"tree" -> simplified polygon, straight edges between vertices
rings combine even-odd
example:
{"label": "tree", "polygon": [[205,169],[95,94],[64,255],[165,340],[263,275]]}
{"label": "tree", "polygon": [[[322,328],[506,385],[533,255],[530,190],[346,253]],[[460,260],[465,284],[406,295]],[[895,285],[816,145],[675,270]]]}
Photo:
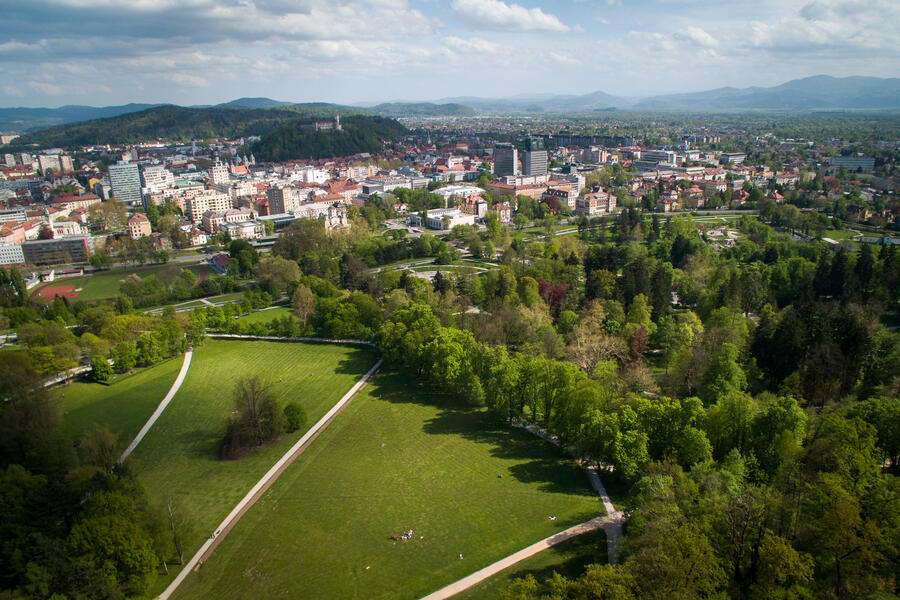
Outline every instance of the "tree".
{"label": "tree", "polygon": [[286,423],[285,413],[271,394],[271,388],[258,375],[242,377],[235,385],[233,393],[237,414],[229,422],[220,452],[222,458],[238,458],[254,447],[258,447],[278,437],[285,431]]}
{"label": "tree", "polygon": [[81,441],[80,447],[84,463],[98,468],[104,473],[110,473],[119,458],[118,435],[112,432],[105,426],[95,426]]}
{"label": "tree", "polygon": [[315,310],[316,299],[309,287],[301,283],[296,288],[291,298],[291,305],[294,313],[300,321],[301,326],[305,327],[309,317]]}
{"label": "tree", "polygon": [[137,361],[137,350],[135,344],[131,342],[123,341],[118,344],[111,350],[110,355],[113,360],[116,371],[123,373],[128,372],[135,368]]}
{"label": "tree", "polygon": [[106,383],[110,378],[112,374],[112,368],[106,358],[101,355],[95,355],[91,361],[91,375],[94,380],[100,383]]}
{"label": "tree", "polygon": [[284,411],[286,422],[286,430],[290,433],[298,430],[305,426],[307,419],[306,413],[301,404],[296,402],[292,402],[285,405]]}
{"label": "tree", "polygon": [[289,283],[300,278],[300,270],[296,262],[276,256],[269,256],[260,259],[253,269],[254,276],[258,279],[262,287],[273,296],[277,296],[286,290]]}
{"label": "tree", "polygon": [[706,405],[710,405],[714,403],[721,397],[732,391],[742,392],[747,386],[746,376],[737,361],[738,357],[738,348],[733,344],[724,342],[712,357],[701,383],[700,396]]}
{"label": "tree", "polygon": [[72,527],[66,542],[73,555],[89,559],[96,564],[112,570],[112,574],[130,595],[141,595],[147,591],[156,578],[156,570],[159,560],[154,552],[151,538],[140,525],[133,501],[120,493],[102,491],[93,495],[87,503],[83,517]]}

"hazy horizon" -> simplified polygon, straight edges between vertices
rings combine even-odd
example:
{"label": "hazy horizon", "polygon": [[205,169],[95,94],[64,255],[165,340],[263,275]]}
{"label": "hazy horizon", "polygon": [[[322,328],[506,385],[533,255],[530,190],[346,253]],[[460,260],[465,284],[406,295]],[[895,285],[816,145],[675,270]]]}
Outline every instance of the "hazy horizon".
{"label": "hazy horizon", "polygon": [[264,97],[293,102],[322,101],[349,104],[413,99],[423,101],[459,96],[505,97],[533,93],[584,94],[599,91],[629,97],[698,91],[726,87],[768,87],[812,75],[897,77],[900,73],[900,3],[890,0],[743,0],[712,6],[700,0],[569,0],[558,2],[483,0],[412,1],[404,0],[297,0],[139,0],[127,4],[109,0],[35,0],[6,7],[0,30],[5,42],[0,43],[0,106],[43,107],[76,104],[102,106],[136,103],[215,104],[241,97]]}

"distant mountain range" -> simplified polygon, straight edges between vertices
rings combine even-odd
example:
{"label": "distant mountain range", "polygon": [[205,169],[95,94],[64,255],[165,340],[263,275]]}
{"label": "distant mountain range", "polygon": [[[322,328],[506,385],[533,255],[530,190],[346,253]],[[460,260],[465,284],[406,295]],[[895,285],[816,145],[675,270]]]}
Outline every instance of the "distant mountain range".
{"label": "distant mountain range", "polygon": [[[821,75],[794,80],[774,87],[723,88],[691,93],[671,94],[640,98],[614,96],[601,91],[583,95],[525,94],[505,98],[461,97],[444,98],[433,102],[398,102],[350,106],[330,103],[292,103],[263,98],[242,98],[217,105],[187,107],[193,109],[278,110],[321,116],[363,114],[391,117],[416,116],[471,116],[477,114],[529,113],[556,113],[583,114],[614,110],[655,111],[824,110],[853,109],[900,109],[900,78],[855,77],[838,78]],[[58,108],[0,108],[0,132],[28,132],[60,125],[119,116],[164,106],[159,104],[128,104],[108,107],[66,106]]]}

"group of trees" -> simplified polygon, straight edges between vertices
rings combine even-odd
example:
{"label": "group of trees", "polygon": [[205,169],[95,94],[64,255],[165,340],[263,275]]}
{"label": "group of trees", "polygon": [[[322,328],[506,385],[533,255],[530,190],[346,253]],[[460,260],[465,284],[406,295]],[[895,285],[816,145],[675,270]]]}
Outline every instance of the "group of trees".
{"label": "group of trees", "polygon": [[273,395],[271,385],[258,376],[254,375],[241,378],[235,386],[233,393],[235,404],[235,414],[228,422],[225,434],[220,447],[220,456],[224,459],[238,459],[254,449],[274,441],[284,433],[296,431],[304,426],[306,422],[305,411],[299,403],[293,402],[282,407]]}
{"label": "group of trees", "polygon": [[41,384],[41,378],[23,354],[13,352],[0,363],[0,394],[4,400],[0,416],[0,485],[4,500],[4,515],[0,523],[0,588],[4,596],[20,598],[116,598],[144,596],[168,562],[183,562],[183,539],[191,532],[191,525],[170,501],[167,507],[151,501],[127,465],[118,465],[119,440],[105,428],[96,428],[77,440],[67,439],[61,432],[56,407]]}
{"label": "group of trees", "polygon": [[378,154],[382,151],[384,141],[397,139],[408,132],[406,128],[398,122],[392,119],[370,116],[350,116],[341,120],[342,131],[332,130],[320,131],[294,123],[286,125],[266,134],[249,149],[259,160],[279,162],[292,159],[308,159],[329,158],[337,156],[348,156],[360,153]]}

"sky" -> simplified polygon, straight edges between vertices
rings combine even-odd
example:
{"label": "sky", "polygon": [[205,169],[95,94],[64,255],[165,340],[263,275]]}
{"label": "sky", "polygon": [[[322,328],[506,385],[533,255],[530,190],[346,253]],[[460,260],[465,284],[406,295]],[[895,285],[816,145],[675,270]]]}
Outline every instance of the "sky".
{"label": "sky", "polygon": [[399,100],[420,101],[459,96],[501,97],[553,93],[580,94],[601,91],[626,97],[705,90],[725,86],[769,86],[811,75],[900,77],[900,0],[566,0],[538,2],[523,0],[0,0],[0,106],[115,105],[129,103],[215,104],[241,97],[267,97],[283,101],[356,103]]}

